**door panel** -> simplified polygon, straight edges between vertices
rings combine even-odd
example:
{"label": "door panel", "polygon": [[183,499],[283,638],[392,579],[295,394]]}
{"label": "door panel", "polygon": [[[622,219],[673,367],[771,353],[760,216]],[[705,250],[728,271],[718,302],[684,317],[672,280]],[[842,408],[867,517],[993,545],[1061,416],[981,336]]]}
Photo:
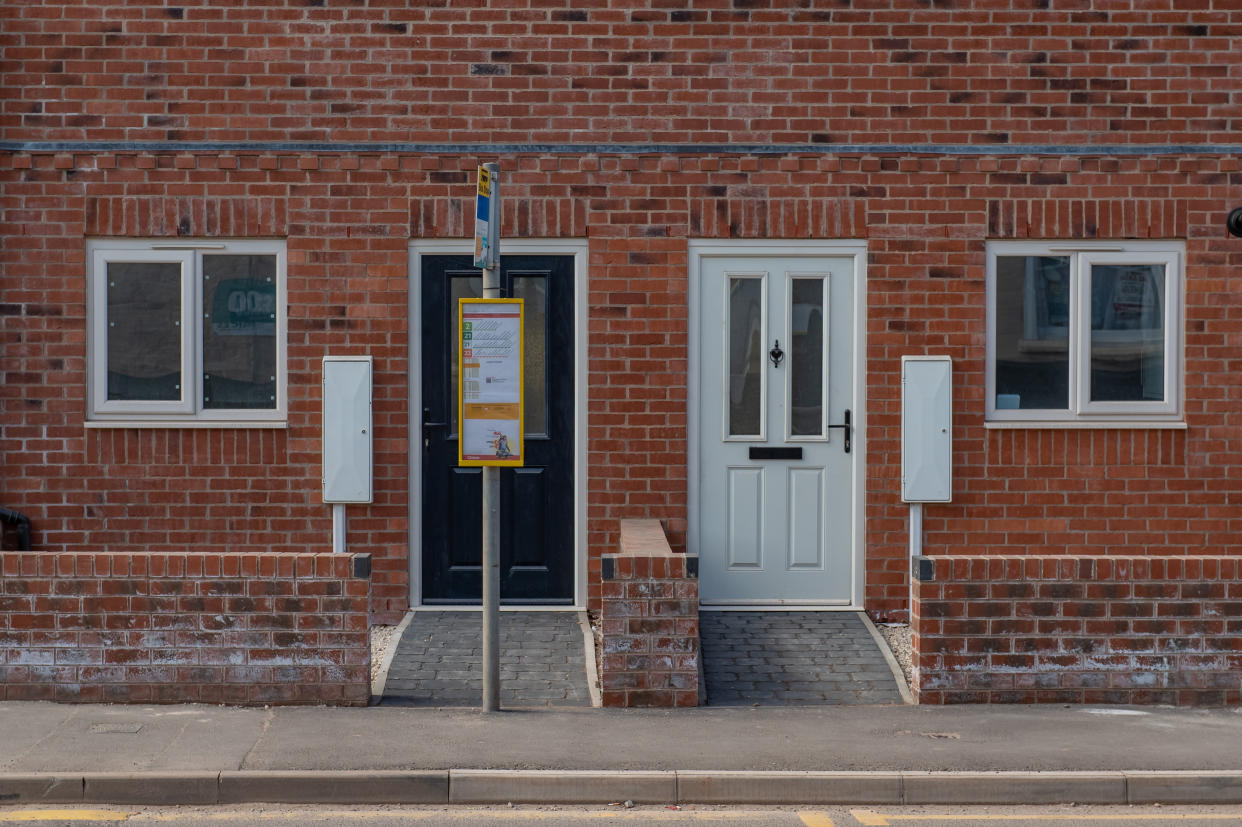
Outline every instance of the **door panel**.
{"label": "door panel", "polygon": [[729,550],[728,563],[730,568],[753,568],[760,565],[762,556],[763,524],[763,483],[764,471],[760,468],[730,468],[729,472],[728,525],[728,544]]}
{"label": "door panel", "polygon": [[[841,425],[853,395],[853,256],[742,256],[701,258],[700,393],[698,539],[702,601],[706,604],[849,604],[853,597],[853,454],[845,452]],[[760,459],[760,448],[786,448],[783,459]]]}
{"label": "door panel", "polygon": [[[524,323],[526,416],[524,443],[527,461],[523,468],[501,468],[501,601],[508,604],[571,604],[574,596],[573,412],[574,406],[573,256],[501,256],[502,293],[526,300]],[[469,255],[431,255],[422,257],[422,390],[424,410],[422,481],[422,602],[462,604],[479,603],[481,596],[481,468],[457,468],[457,298],[482,296],[481,272],[472,267]]]}
{"label": "door panel", "polygon": [[823,517],[821,505],[823,501],[823,468],[788,468],[790,497],[789,502],[791,535],[789,569],[822,569],[824,548],[822,527]]}

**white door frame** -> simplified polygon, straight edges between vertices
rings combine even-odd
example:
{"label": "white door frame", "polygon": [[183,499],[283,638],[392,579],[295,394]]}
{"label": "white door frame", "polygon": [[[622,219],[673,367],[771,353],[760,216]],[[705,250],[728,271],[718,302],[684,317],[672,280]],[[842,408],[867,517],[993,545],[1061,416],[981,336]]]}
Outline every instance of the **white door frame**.
{"label": "white door frame", "polygon": [[866,242],[858,240],[736,240],[701,239],[688,241],[689,279],[688,379],[687,383],[688,513],[687,547],[693,553],[698,553],[700,532],[699,485],[701,462],[699,443],[701,405],[700,392],[702,357],[700,352],[702,259],[710,257],[733,257],[751,254],[778,256],[852,256],[854,283],[853,341],[854,357],[851,398],[852,434],[854,508],[851,535],[852,596],[849,604],[761,604],[713,605],[704,609],[765,610],[862,610],[865,602],[865,561],[866,375]]}
{"label": "white door frame", "polygon": [[[574,373],[574,538],[574,605],[504,607],[504,611],[533,610],[583,610],[587,604],[586,525],[587,503],[587,421],[588,285],[587,281],[588,243],[585,239],[503,239],[502,255],[573,255],[575,348]],[[411,609],[421,608],[422,518],[421,500],[422,442],[421,262],[424,255],[473,254],[473,239],[414,239],[408,246],[409,352],[409,506],[408,539],[409,601]]]}

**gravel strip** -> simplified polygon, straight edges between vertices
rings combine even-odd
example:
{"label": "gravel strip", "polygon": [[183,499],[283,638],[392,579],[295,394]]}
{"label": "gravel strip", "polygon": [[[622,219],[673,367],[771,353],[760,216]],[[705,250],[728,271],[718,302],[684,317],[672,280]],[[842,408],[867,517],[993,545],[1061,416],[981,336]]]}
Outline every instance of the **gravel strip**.
{"label": "gravel strip", "polygon": [[371,659],[370,672],[372,684],[376,681],[387,650],[390,644],[395,646],[396,640],[395,634],[397,626],[377,625],[370,628]]}
{"label": "gravel strip", "polygon": [[882,623],[876,624],[878,630],[888,645],[903,672],[908,686],[912,686],[912,649],[910,628],[908,624]]}

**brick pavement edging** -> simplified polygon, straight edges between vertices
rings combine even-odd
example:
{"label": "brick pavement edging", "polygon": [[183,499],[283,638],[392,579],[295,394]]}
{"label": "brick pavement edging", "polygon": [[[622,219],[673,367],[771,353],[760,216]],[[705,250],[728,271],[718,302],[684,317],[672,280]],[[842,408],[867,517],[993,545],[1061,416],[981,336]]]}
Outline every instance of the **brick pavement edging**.
{"label": "brick pavement edging", "polygon": [[619,551],[603,554],[601,619],[602,653],[600,672],[603,705],[607,707],[697,707],[699,694],[699,635],[697,557],[672,552],[658,520],[621,520]]}
{"label": "brick pavement edging", "polygon": [[913,645],[915,654],[914,691],[919,703],[1101,703],[1218,706],[1242,703],[1242,557],[976,557],[939,555],[914,559]]}
{"label": "brick pavement edging", "polygon": [[251,803],[462,804],[531,803],[536,804],[597,804],[621,800],[659,804],[867,804],[871,805],[964,804],[1018,805],[1023,804],[1242,804],[1242,771],[1125,771],[941,772],[895,771],[857,772],[468,770],[326,771],[206,771],[114,773],[0,773],[0,800],[7,805],[67,803],[141,804],[171,806]]}
{"label": "brick pavement edging", "polygon": [[134,553],[13,552],[0,554],[0,700],[49,700],[61,702],[283,704],[365,705],[369,697],[368,610],[370,555],[230,553],[226,552]]}

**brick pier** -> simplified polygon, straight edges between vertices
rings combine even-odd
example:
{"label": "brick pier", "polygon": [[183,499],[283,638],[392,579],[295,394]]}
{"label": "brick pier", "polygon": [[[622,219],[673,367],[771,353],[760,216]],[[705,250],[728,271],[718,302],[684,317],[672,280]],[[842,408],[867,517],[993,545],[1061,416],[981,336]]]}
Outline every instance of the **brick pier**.
{"label": "brick pier", "polygon": [[697,706],[699,690],[699,635],[697,557],[672,552],[658,520],[621,520],[619,551],[603,556],[602,640],[603,650],[600,673],[603,705],[618,707],[674,707]]}

